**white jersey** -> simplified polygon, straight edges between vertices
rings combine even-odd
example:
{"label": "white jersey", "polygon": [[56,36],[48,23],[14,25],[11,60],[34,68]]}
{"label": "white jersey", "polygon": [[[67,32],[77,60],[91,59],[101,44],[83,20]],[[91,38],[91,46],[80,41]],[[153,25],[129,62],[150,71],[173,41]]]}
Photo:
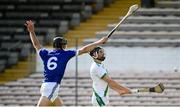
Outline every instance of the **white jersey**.
{"label": "white jersey", "polygon": [[99,64],[95,62],[91,65],[90,74],[91,78],[93,82],[93,87],[92,85],[93,89],[92,104],[95,106],[104,106],[108,104],[109,102],[108,84],[108,83],[103,80],[102,78],[106,75],[107,75],[108,72],[107,71],[104,67],[103,64]]}

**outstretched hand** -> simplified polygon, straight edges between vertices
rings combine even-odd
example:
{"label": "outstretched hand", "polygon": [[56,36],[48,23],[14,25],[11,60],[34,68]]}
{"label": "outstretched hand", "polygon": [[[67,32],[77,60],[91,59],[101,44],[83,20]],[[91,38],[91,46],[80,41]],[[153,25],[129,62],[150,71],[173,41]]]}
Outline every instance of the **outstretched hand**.
{"label": "outstretched hand", "polygon": [[121,90],[119,93],[119,95],[129,94],[133,93],[129,90]]}
{"label": "outstretched hand", "polygon": [[30,19],[28,22],[27,20],[25,24],[24,25],[28,28],[26,29],[30,32],[34,32],[34,24]]}

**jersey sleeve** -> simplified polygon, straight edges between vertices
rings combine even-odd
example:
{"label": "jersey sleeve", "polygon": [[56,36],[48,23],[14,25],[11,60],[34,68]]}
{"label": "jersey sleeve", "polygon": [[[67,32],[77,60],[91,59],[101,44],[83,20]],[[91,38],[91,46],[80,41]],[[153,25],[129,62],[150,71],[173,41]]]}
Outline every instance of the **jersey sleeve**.
{"label": "jersey sleeve", "polygon": [[107,73],[105,69],[99,68],[98,68],[96,73],[98,77],[102,79],[105,75],[106,76]]}
{"label": "jersey sleeve", "polygon": [[41,58],[43,58],[48,54],[48,50],[44,48],[40,49],[38,53]]}
{"label": "jersey sleeve", "polygon": [[77,55],[78,55],[78,51],[74,50],[68,50],[67,52],[69,59]]}

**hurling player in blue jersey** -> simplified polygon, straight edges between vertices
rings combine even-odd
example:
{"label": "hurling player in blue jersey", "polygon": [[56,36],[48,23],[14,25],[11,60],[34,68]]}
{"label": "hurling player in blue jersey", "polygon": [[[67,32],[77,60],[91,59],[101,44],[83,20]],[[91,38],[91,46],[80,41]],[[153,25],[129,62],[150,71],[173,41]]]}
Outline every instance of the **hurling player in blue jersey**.
{"label": "hurling player in blue jersey", "polygon": [[52,104],[56,106],[60,106],[62,105],[62,101],[60,97],[58,97],[58,93],[61,81],[63,77],[65,70],[67,62],[73,57],[77,55],[79,55],[90,52],[93,49],[98,45],[105,43],[108,39],[107,37],[104,37],[97,41],[93,43],[87,45],[78,50],[65,50],[67,43],[67,42],[64,38],[60,37],[55,37],[53,40],[53,48],[55,49],[49,50],[48,50],[42,47],[37,38],[34,29],[34,23],[30,20],[28,21],[26,21],[25,26],[26,26],[29,33],[30,38],[33,45],[36,50],[41,58],[43,62],[44,66],[44,81],[42,84],[40,92],[41,92],[41,96],[37,105],[38,106],[48,106]]}

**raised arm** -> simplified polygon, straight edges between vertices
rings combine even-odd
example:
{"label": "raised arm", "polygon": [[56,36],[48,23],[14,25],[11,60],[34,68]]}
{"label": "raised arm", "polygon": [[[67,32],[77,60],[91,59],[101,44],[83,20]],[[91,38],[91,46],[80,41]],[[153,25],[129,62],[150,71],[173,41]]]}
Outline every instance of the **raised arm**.
{"label": "raised arm", "polygon": [[126,94],[131,94],[132,92],[127,88],[122,86],[108,76],[107,75],[102,78],[102,79],[108,83],[109,87],[117,92],[121,95]]}
{"label": "raised arm", "polygon": [[106,37],[103,37],[99,40],[93,43],[87,45],[83,47],[78,50],[78,55],[79,55],[90,52],[90,51],[96,47],[96,46],[106,43],[108,39],[107,35]]}
{"label": "raised arm", "polygon": [[34,29],[34,23],[30,20],[28,21],[26,21],[25,26],[26,26],[29,33],[30,38],[33,45],[36,50],[37,51],[42,48],[41,47],[41,46],[38,39],[37,39]]}

